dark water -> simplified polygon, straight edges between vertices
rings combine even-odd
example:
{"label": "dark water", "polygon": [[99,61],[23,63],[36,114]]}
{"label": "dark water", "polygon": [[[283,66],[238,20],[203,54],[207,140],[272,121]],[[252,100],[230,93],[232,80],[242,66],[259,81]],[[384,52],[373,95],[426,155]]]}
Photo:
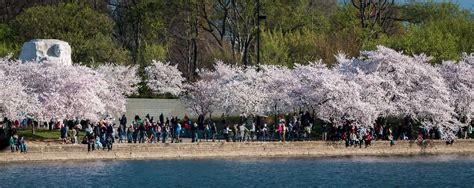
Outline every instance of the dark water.
{"label": "dark water", "polygon": [[170,160],[142,161],[94,161],[0,164],[0,187],[158,187],[474,187],[474,156],[414,156],[410,157],[361,157],[339,158],[285,159],[280,158],[270,159]]}

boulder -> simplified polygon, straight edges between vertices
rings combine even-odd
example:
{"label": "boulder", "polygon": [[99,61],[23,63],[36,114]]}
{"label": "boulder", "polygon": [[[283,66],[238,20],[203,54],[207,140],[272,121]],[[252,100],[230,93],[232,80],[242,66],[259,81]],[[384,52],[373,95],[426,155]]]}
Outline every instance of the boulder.
{"label": "boulder", "polygon": [[72,65],[71,53],[71,49],[70,45],[66,42],[60,40],[54,39],[35,39],[30,41],[23,44],[19,59],[22,62],[29,62],[33,61],[40,62],[46,61],[60,63],[68,65]]}

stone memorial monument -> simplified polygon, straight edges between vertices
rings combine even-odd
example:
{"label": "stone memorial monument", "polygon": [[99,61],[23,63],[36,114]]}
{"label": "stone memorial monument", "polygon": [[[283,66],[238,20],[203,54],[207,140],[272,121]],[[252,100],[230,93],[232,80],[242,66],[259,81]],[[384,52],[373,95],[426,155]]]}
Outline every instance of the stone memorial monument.
{"label": "stone memorial monument", "polygon": [[66,42],[60,40],[54,39],[34,39],[30,41],[23,44],[19,58],[21,62],[25,62],[34,61],[40,62],[44,61],[62,63],[68,65],[72,65],[71,53],[71,49],[70,45]]}

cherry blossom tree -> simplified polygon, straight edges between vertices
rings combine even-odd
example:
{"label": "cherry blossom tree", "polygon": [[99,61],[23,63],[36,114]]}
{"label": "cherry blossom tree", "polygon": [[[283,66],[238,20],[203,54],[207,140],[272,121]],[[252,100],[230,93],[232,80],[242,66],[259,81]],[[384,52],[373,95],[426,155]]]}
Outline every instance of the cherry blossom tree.
{"label": "cherry blossom tree", "polygon": [[22,79],[24,84],[29,90],[29,94],[38,96],[38,100],[40,103],[40,110],[35,119],[42,121],[46,121],[52,118],[69,119],[73,119],[77,117],[85,119],[98,120],[101,114],[105,114],[107,104],[102,100],[106,99],[110,100],[110,92],[108,89],[108,83],[104,80],[100,74],[89,68],[77,65],[71,66],[54,63],[27,63],[19,65],[23,73],[19,75]]}
{"label": "cherry blossom tree", "polygon": [[3,70],[0,70],[0,114],[9,119],[18,119],[22,117],[28,117],[32,114],[38,111],[38,101],[34,95],[28,95],[26,91],[27,87],[23,86],[20,79],[14,76],[6,74]]}
{"label": "cherry blossom tree", "polygon": [[100,93],[100,97],[101,97],[105,105],[105,116],[109,116],[116,117],[125,112],[126,102],[125,96],[129,96],[137,93],[138,89],[138,83],[141,81],[137,74],[138,66],[130,66],[109,64],[105,64],[99,66],[95,69],[100,75],[107,83],[107,88],[108,92]]}
{"label": "cherry blossom tree", "polygon": [[386,101],[388,105],[385,109],[378,107],[377,110],[383,112],[383,116],[390,116],[403,118],[408,116],[422,124],[425,128],[429,129],[436,128],[442,132],[446,138],[453,138],[453,133],[458,130],[454,116],[454,108],[449,105],[450,97],[448,88],[443,78],[436,68],[428,63],[429,58],[423,55],[415,56],[408,56],[394,50],[381,46],[374,51],[370,51],[362,52],[361,57],[349,60],[341,57],[338,58],[341,69],[347,72],[356,70],[364,74],[371,74],[378,75],[379,83],[385,93],[381,101]]}
{"label": "cherry blossom tree", "polygon": [[101,74],[113,88],[108,88],[122,94],[128,96],[138,93],[138,83],[141,81],[137,74],[138,66],[115,65],[113,64],[103,64],[94,69]]}
{"label": "cherry blossom tree", "polygon": [[215,91],[219,88],[218,80],[208,79],[203,79],[191,84],[184,85],[185,91],[179,100],[186,106],[188,110],[196,114],[197,115],[201,115],[212,114],[215,110],[219,109],[219,93]]}
{"label": "cherry blossom tree", "polygon": [[449,89],[450,95],[451,96],[450,105],[454,108],[457,118],[460,122],[462,126],[466,126],[472,121],[472,117],[474,117],[474,55],[472,54],[469,55],[465,54],[463,60],[456,62],[450,61],[446,61],[440,66],[438,70],[443,77]]}
{"label": "cherry blossom tree", "polygon": [[38,121],[47,121],[52,118],[67,119],[81,118],[96,121],[108,115],[116,115],[125,111],[125,94],[130,91],[128,88],[133,88],[133,85],[128,86],[127,83],[136,83],[129,78],[134,76],[129,76],[122,80],[117,79],[118,76],[110,73],[114,72],[119,74],[120,68],[109,67],[114,70],[107,70],[103,66],[100,72],[84,66],[76,65],[65,65],[57,63],[44,62],[42,63],[29,62],[23,64],[16,61],[1,61],[0,66],[1,70],[10,77],[14,78],[18,78],[18,82],[21,83],[19,88],[23,88],[26,95],[35,99],[28,103],[36,106],[35,110],[28,110],[28,114]]}
{"label": "cherry blossom tree", "polygon": [[224,113],[229,114],[240,111],[239,104],[239,99],[236,94],[236,88],[240,83],[237,79],[238,75],[240,75],[242,71],[239,67],[235,67],[225,64],[221,61],[216,61],[214,65],[214,70],[199,70],[199,77],[203,80],[212,80],[211,89],[213,91],[218,95],[211,97],[213,98],[212,103],[219,103],[213,111],[218,110],[222,110]]}
{"label": "cherry blossom tree", "polygon": [[265,101],[263,102],[262,113],[271,114],[278,114],[287,113],[293,111],[293,103],[294,101],[291,95],[291,93],[293,90],[297,81],[293,71],[286,67],[270,65],[260,65],[261,72],[259,76],[259,81],[260,87],[264,93]]}
{"label": "cherry blossom tree", "polygon": [[163,62],[153,60],[152,65],[145,68],[145,73],[148,78],[147,82],[147,86],[155,93],[162,94],[168,93],[177,96],[183,91],[183,83],[185,79],[182,75],[182,73],[178,70],[177,65],[170,65],[170,63],[161,63]]}
{"label": "cherry blossom tree", "polygon": [[298,83],[293,92],[295,103],[300,105],[311,111],[316,111],[318,118],[328,121],[332,121],[335,126],[341,125],[346,120],[353,120],[357,123],[363,126],[371,126],[375,118],[372,112],[374,111],[373,107],[369,104],[362,101],[360,96],[361,86],[354,81],[349,79],[345,79],[343,75],[337,70],[328,68],[320,62],[314,62],[307,65],[297,65],[294,70],[295,74],[298,78]]}
{"label": "cherry blossom tree", "polygon": [[184,85],[185,93],[179,98],[188,109],[198,115],[212,114],[214,111],[221,110],[228,114],[240,110],[237,102],[234,87],[237,83],[236,78],[241,70],[237,68],[227,65],[220,61],[217,61],[214,66],[214,70],[200,70],[199,73],[200,80],[196,82]]}

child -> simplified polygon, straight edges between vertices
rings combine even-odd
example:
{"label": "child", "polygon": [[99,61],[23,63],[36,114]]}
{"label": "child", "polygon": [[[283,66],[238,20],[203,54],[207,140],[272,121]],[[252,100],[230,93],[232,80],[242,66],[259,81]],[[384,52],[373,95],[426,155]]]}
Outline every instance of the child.
{"label": "child", "polygon": [[9,142],[11,150],[11,152],[15,152],[16,150],[15,141],[13,137],[14,136],[11,136]]}
{"label": "child", "polygon": [[97,150],[99,150],[103,148],[102,145],[102,143],[101,143],[99,138],[96,138],[96,146]]}

